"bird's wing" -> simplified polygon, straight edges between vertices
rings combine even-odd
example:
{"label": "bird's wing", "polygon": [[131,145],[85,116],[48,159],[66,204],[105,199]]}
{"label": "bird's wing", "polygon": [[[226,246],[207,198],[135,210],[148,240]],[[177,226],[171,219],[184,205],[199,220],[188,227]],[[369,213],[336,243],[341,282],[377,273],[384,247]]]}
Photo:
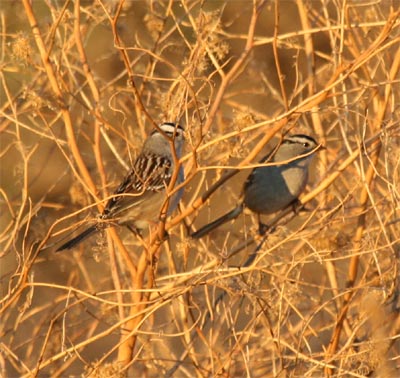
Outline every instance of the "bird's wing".
{"label": "bird's wing", "polygon": [[[257,172],[258,167],[255,167],[251,172],[244,183],[242,192],[244,193],[249,186],[252,185],[254,179]],[[268,163],[268,162],[272,162],[274,161],[273,157],[274,158],[273,154],[276,152],[274,148],[273,150],[267,153],[259,162],[259,164]]]}
{"label": "bird's wing", "polygon": [[[150,193],[159,192],[166,189],[171,179],[173,173],[171,169],[172,164],[169,158],[165,156],[153,155],[148,153],[139,155],[132,168],[125,177],[114,193],[114,195],[107,203],[103,215],[104,219],[121,211],[127,206],[137,205],[146,199]],[[127,196],[123,194],[133,194],[136,196]]]}

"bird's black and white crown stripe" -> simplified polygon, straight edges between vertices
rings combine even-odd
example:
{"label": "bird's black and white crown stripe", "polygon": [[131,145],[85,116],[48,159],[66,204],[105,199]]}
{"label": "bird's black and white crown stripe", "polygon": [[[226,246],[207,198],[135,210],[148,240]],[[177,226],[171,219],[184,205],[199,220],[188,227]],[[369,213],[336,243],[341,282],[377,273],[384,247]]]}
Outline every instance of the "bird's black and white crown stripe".
{"label": "bird's black and white crown stripe", "polygon": [[296,134],[287,137],[283,140],[282,144],[300,144],[307,148],[308,147],[316,147],[318,144],[312,137],[307,135],[301,134]]}
{"label": "bird's black and white crown stripe", "polygon": [[[180,136],[184,133],[184,128],[178,124],[170,123],[171,122],[166,122],[160,125],[160,129],[169,137],[173,137],[178,135]],[[152,135],[160,133],[159,129],[154,129],[151,133],[150,135]]]}

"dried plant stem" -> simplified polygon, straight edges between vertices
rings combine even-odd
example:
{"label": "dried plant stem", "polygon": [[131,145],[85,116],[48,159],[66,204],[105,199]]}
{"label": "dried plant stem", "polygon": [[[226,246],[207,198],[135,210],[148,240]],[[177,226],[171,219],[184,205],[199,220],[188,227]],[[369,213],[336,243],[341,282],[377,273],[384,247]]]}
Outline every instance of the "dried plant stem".
{"label": "dried plant stem", "polygon": [[[202,0],[158,1],[22,1],[22,11],[8,1],[0,12],[0,163],[2,170],[0,188],[1,223],[0,280],[0,375],[21,377],[82,375],[90,378],[131,376],[204,377],[352,376],[399,376],[399,291],[399,136],[400,10],[388,1],[350,2],[260,0],[215,2]],[[185,129],[185,157],[174,156],[175,166],[184,167],[186,181],[175,187],[177,169],[166,192],[165,204],[144,239],[113,226],[97,237],[85,240],[76,250],[57,254],[52,251],[71,233],[97,221],[94,214],[102,210],[114,185],[111,180],[124,176],[148,132],[163,122],[179,122]],[[310,172],[309,190],[298,198],[307,207],[298,214],[293,208],[262,218],[270,226],[265,236],[257,234],[258,217],[246,210],[241,217],[198,241],[189,237],[192,224],[201,225],[234,207],[247,173],[256,166],[267,143],[288,133],[312,135],[327,148],[317,153]],[[175,217],[167,216],[168,201],[177,190],[185,191]]]}
{"label": "dried plant stem", "polygon": [[[374,144],[374,148],[370,158],[370,164],[363,178],[364,186],[360,194],[359,200],[360,206],[362,210],[358,219],[356,231],[355,235],[353,239],[354,251],[358,252],[362,250],[362,241],[365,230],[365,223],[370,192],[370,188],[376,175],[376,169],[382,144],[379,138]],[[326,357],[328,362],[332,358],[338,347],[343,324],[350,306],[351,300],[355,292],[352,288],[354,288],[359,268],[359,261],[360,255],[356,253],[350,258],[346,285],[348,289],[343,296],[343,304],[339,314],[338,318],[327,352]],[[384,97],[381,101],[376,93],[378,99],[376,109],[377,114],[371,122],[375,129],[379,129],[383,123],[384,118],[390,104],[390,95],[392,89],[390,85],[386,85]],[[400,47],[397,52],[389,73],[390,82],[396,78],[400,68]],[[333,373],[331,368],[326,368],[326,374],[331,377]]]}
{"label": "dried plant stem", "polygon": [[[73,124],[69,110],[65,99],[60,89],[56,75],[54,71],[48,51],[42,38],[36,18],[33,11],[31,2],[28,0],[23,0],[23,3],[28,20],[32,28],[32,32],[34,36],[42,61],[42,63],[45,69],[51,86],[61,111],[63,118],[68,142],[71,152],[74,157],[80,173],[82,176],[82,183],[95,198],[96,187],[84,162],[77,144],[74,132]],[[77,174],[75,177],[80,178],[81,176]]]}
{"label": "dried plant stem", "polygon": [[246,40],[246,44],[240,56],[236,61],[228,73],[224,74],[222,70],[218,71],[221,77],[221,83],[216,94],[208,113],[207,118],[202,129],[202,134],[204,135],[208,133],[219,109],[224,94],[225,94],[228,87],[231,82],[240,70],[248,57],[254,45],[254,35],[258,17],[266,2],[265,0],[261,1],[258,6],[256,0],[253,0],[252,16],[250,21]]}

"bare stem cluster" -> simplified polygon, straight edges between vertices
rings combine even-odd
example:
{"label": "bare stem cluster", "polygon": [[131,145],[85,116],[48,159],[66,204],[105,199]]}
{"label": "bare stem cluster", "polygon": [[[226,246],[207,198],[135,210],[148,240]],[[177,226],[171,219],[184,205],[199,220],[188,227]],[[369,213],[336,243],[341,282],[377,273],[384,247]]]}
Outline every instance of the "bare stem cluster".
{"label": "bare stem cluster", "polygon": [[[0,167],[1,242],[0,259],[0,375],[25,377],[85,375],[89,377],[162,376],[234,377],[321,376],[334,377],[399,376],[400,332],[398,265],[400,246],[400,11],[387,2],[253,1],[71,1],[51,2],[22,0],[22,5],[6,1],[0,12]],[[186,128],[186,153],[180,162],[185,168],[184,199],[173,217],[156,225],[141,239],[122,228],[111,228],[72,252],[53,254],[53,245],[101,211],[108,196],[125,173],[149,131],[164,121],[178,122]],[[290,132],[311,134],[328,148],[320,154],[302,202],[309,211],[266,219],[276,227],[260,245],[255,214],[247,213],[200,240],[190,240],[187,234],[235,205],[245,178],[274,139]],[[252,264],[243,264],[256,249],[257,254]]]}

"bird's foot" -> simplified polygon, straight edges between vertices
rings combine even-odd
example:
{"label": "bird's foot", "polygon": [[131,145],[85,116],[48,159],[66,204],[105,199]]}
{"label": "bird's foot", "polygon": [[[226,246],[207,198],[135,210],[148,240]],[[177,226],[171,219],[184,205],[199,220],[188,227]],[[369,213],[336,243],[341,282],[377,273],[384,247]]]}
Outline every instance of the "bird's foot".
{"label": "bird's foot", "polygon": [[299,215],[300,211],[302,211],[306,210],[304,206],[299,199],[297,199],[292,202],[292,208],[293,212],[297,215]]}
{"label": "bird's foot", "polygon": [[264,223],[260,222],[259,223],[259,227],[258,232],[260,236],[262,236],[266,234],[270,229],[270,226]]}
{"label": "bird's foot", "polygon": [[163,232],[162,237],[161,235],[160,242],[162,243],[166,241],[169,241],[170,237],[169,233],[164,229]]}

